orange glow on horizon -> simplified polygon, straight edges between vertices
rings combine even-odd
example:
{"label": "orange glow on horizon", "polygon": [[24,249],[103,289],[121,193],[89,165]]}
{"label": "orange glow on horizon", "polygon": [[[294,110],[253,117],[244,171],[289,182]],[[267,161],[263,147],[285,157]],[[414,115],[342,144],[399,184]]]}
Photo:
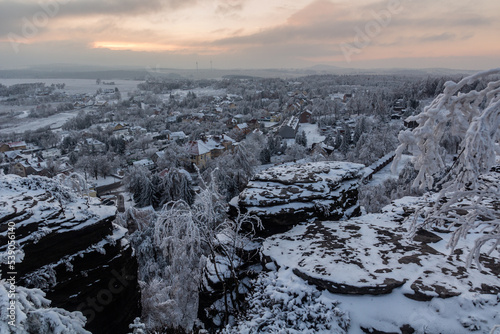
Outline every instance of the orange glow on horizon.
{"label": "orange glow on horizon", "polygon": [[149,43],[124,42],[115,42],[99,41],[93,43],[92,46],[94,48],[103,48],[113,50],[119,50],[142,51],[156,52],[167,51],[178,51],[184,48],[179,46],[173,45],[169,45]]}
{"label": "orange glow on horizon", "polygon": [[181,54],[185,54],[196,53],[204,55],[213,55],[227,52],[227,48],[215,47],[216,46],[207,47],[193,46],[189,44],[182,45],[168,44],[152,43],[130,42],[123,42],[115,41],[117,42],[105,41],[97,41],[90,44],[91,48],[98,49],[107,49],[115,51],[123,51],[146,52],[167,52]]}

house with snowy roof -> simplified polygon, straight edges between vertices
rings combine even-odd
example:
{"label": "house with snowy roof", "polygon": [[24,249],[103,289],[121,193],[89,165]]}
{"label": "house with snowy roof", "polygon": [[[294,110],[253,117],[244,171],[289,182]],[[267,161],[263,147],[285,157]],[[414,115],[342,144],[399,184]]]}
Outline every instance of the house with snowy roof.
{"label": "house with snowy roof", "polygon": [[126,125],[128,124],[122,123],[112,123],[111,122],[110,127],[112,130],[113,131],[118,131],[123,129],[128,126]]}
{"label": "house with snowy roof", "polygon": [[54,175],[49,170],[46,162],[41,159],[28,159],[21,161],[17,162],[11,166],[10,173],[18,175],[22,177],[25,177],[29,175],[37,175],[50,177]]}
{"label": "house with snowy roof", "polygon": [[169,140],[183,140],[187,138],[187,136],[183,131],[180,131],[176,132],[171,132],[168,137]]}
{"label": "house with snowy roof", "polygon": [[233,128],[240,131],[245,135],[251,132],[251,130],[247,123],[239,123]]}
{"label": "house with snowy roof", "polygon": [[78,143],[78,144],[74,150],[76,152],[106,152],[106,144],[96,139],[92,138],[85,138],[82,142]]}
{"label": "house with snowy roof", "polygon": [[108,101],[104,100],[97,100],[94,102],[94,106],[99,107],[103,107],[107,105],[108,103]]}
{"label": "house with snowy roof", "polygon": [[202,140],[196,140],[194,141],[189,141],[185,146],[187,152],[189,156],[189,161],[194,164],[200,168],[204,168],[207,164],[211,157],[211,151],[210,147],[205,144]]}
{"label": "house with snowy roof", "polygon": [[4,152],[4,157],[9,161],[15,161],[17,160],[26,158],[21,152],[20,150],[16,150],[14,151],[10,151]]}
{"label": "house with snowy roof", "polygon": [[234,115],[233,118],[238,124],[243,123],[243,120],[245,116],[241,114],[236,114],[238,115]]}
{"label": "house with snowy roof", "polygon": [[134,167],[145,167],[149,169],[153,169],[155,165],[153,161],[154,160],[148,159],[143,159],[141,160],[135,161],[132,163]]}
{"label": "house with snowy roof", "polygon": [[234,147],[235,140],[224,134],[219,135],[215,135],[207,137],[202,140],[203,144],[209,148],[211,153],[211,158],[215,158],[221,155],[228,150],[233,151]]}
{"label": "house with snowy roof", "polygon": [[14,151],[19,150],[24,150],[28,147],[27,146],[25,141],[17,141],[19,142],[14,142],[4,143],[0,144],[0,152]]}
{"label": "house with snowy roof", "polygon": [[285,139],[294,139],[297,133],[299,126],[299,118],[294,116],[291,116],[283,122],[281,126],[278,129],[278,135]]}

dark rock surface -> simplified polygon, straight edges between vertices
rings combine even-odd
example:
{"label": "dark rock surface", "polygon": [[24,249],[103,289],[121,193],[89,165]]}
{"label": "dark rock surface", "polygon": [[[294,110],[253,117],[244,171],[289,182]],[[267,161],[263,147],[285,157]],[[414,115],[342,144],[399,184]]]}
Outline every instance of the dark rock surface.
{"label": "dark rock surface", "polygon": [[137,263],[132,254],[132,249],[125,238],[126,230],[113,224],[115,209],[108,206],[99,206],[99,200],[79,197],[53,180],[40,177],[19,178],[15,175],[2,176],[0,184],[0,252],[5,253],[8,222],[14,222],[17,243],[24,253],[24,260],[16,265],[18,284],[28,287],[38,287],[45,291],[53,306],[64,308],[70,311],[79,310],[87,317],[87,329],[93,333],[128,333],[128,325],[136,317],[140,315],[140,295],[137,279]]}

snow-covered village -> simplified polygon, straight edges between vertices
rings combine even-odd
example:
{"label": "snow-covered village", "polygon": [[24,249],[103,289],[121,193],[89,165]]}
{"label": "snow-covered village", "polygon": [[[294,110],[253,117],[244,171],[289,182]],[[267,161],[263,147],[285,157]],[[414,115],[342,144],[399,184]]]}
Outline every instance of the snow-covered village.
{"label": "snow-covered village", "polygon": [[429,8],[410,1],[380,2],[368,0],[355,4],[344,1],[279,0],[272,6],[263,1],[217,0],[206,4],[196,1],[95,1],[29,0],[22,2],[0,1],[0,218],[0,334],[37,333],[157,334],[332,333],[354,334],[473,333],[500,334],[500,68],[498,47],[482,41],[500,28],[500,4],[488,0],[480,10],[464,0],[458,0],[454,6],[428,2]]}

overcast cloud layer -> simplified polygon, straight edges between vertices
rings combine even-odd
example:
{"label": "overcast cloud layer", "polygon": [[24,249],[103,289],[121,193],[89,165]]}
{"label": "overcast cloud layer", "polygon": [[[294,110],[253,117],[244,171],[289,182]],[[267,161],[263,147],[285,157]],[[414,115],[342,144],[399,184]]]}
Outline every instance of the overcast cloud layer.
{"label": "overcast cloud layer", "polygon": [[321,63],[345,67],[449,67],[467,69],[481,69],[500,66],[500,44],[497,39],[500,28],[500,2],[493,0],[474,2],[466,0],[419,0],[359,1],[297,0],[293,1],[235,0],[108,0],[0,0],[0,68],[13,68],[38,64],[71,63],[95,65],[120,65],[192,68],[195,62],[208,67],[210,62],[219,68],[303,67]]}

